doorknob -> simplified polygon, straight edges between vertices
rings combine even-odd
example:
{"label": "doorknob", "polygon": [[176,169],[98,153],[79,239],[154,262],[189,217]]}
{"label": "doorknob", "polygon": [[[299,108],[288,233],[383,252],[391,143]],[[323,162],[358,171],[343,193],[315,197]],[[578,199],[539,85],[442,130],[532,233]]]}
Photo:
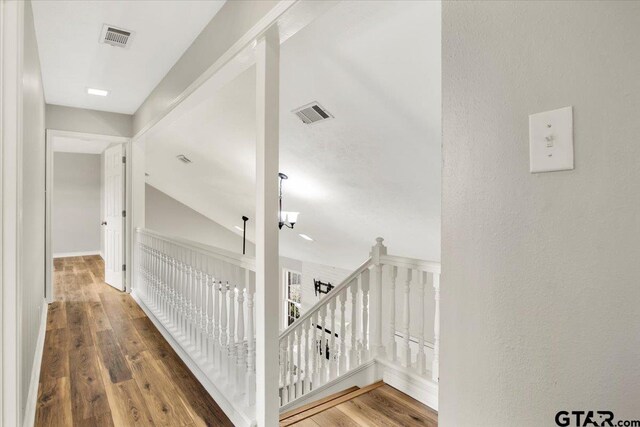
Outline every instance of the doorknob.
{"label": "doorknob", "polygon": [[106,220],[105,222],[104,220],[101,224],[101,225],[106,226],[107,224]]}

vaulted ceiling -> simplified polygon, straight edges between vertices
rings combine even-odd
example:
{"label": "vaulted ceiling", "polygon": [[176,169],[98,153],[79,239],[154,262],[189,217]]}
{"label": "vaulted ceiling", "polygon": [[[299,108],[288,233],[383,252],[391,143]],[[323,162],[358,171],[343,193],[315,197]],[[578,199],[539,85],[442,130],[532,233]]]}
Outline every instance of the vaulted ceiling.
{"label": "vaulted ceiling", "polygon": [[[363,261],[376,237],[383,236],[392,254],[440,260],[440,6],[438,2],[345,1],[338,4],[283,44],[281,56],[281,170],[289,176],[284,188],[284,209],[301,212],[294,230],[281,230],[281,255],[351,268]],[[222,89],[217,91],[177,120],[157,125],[146,139],[148,183],[233,231],[243,215],[255,218],[255,68],[250,68]],[[311,125],[304,124],[290,111],[313,101],[319,101],[336,119]],[[177,154],[186,154],[193,162],[187,166],[176,159]],[[297,233],[309,234],[315,241],[302,240]]]}
{"label": "vaulted ceiling", "polygon": [[[207,24],[224,4],[224,0],[105,1],[65,1],[33,0],[33,9],[46,101],[46,103],[122,113],[133,114]],[[125,48],[115,47],[98,42],[105,24],[133,31],[129,47]],[[87,87],[108,90],[110,95],[104,97],[87,94]]]}

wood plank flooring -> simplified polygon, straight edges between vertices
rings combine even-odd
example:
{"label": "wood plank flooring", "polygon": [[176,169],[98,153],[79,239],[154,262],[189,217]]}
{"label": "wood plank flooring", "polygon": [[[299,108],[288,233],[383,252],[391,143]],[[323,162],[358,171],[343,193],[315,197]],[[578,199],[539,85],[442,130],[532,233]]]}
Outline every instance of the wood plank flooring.
{"label": "wood plank flooring", "polygon": [[330,426],[353,427],[363,426],[376,427],[381,426],[438,427],[437,413],[432,409],[390,386],[383,383],[376,383],[358,390],[352,391],[347,394],[337,394],[332,400],[300,413],[292,411],[287,419],[281,418],[280,426],[307,427]]}
{"label": "wood plank flooring", "polygon": [[104,264],[99,256],[54,259],[54,301],[49,307],[36,414],[36,426],[117,426],[233,426],[231,422],[189,370],[132,298],[104,283]]}

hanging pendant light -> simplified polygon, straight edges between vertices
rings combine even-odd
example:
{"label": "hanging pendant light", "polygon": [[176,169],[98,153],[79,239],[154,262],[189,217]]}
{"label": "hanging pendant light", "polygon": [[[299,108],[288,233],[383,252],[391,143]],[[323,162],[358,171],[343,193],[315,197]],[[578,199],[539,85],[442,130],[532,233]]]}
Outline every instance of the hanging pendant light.
{"label": "hanging pendant light", "polygon": [[287,175],[283,173],[278,174],[280,180],[279,183],[279,227],[281,230],[284,225],[288,228],[293,229],[298,217],[299,212],[291,212],[282,210],[282,198],[283,194],[282,190],[283,184],[283,180],[289,179]]}

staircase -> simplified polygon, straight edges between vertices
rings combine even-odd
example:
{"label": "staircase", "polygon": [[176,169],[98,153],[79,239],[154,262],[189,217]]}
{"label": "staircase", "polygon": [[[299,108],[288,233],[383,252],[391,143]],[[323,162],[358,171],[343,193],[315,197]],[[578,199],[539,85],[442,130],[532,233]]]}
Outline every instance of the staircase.
{"label": "staircase", "polygon": [[[291,425],[321,409],[335,405],[367,391],[381,380],[421,402],[437,410],[439,353],[439,263],[388,255],[382,238],[378,238],[367,260],[329,293],[279,335],[279,394],[281,425]],[[255,260],[250,257],[143,229],[137,229],[133,296],[167,340],[235,425],[246,426],[255,425],[256,364],[254,322]]]}

